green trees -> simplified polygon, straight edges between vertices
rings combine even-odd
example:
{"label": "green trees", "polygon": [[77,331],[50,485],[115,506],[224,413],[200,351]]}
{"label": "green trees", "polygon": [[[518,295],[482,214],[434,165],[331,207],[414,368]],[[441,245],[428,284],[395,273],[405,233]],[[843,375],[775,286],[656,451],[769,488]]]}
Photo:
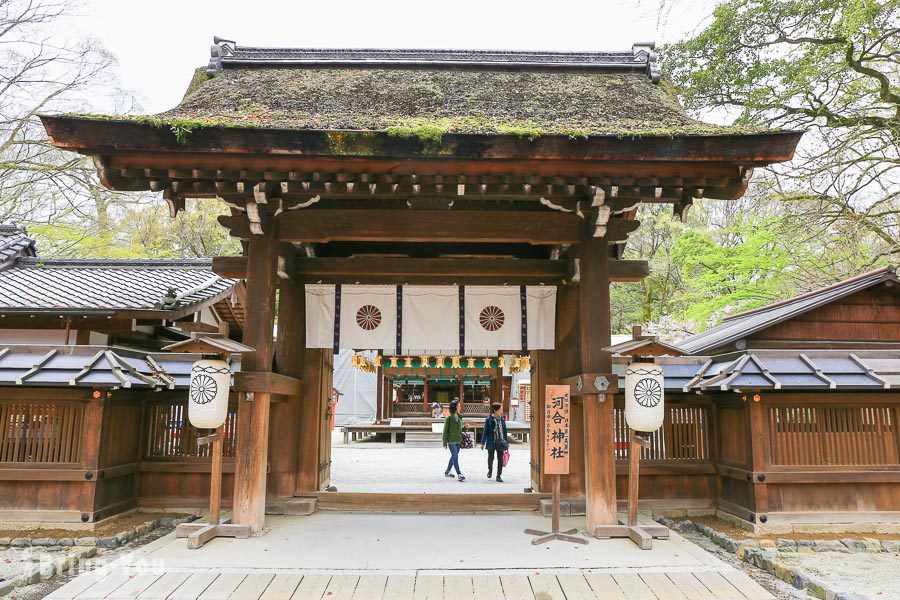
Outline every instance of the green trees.
{"label": "green trees", "polygon": [[[650,259],[652,275],[641,286],[649,295],[617,289],[613,297],[623,300],[618,312],[641,317],[641,321],[672,337],[713,324],[726,314],[744,310],[828,284],[900,259],[900,149],[900,0],[724,0],[692,36],[662,49],[663,72],[672,78],[686,107],[699,118],[807,131],[792,162],[756,172],[746,199],[727,203],[708,199],[697,203],[685,227],[679,227],[650,207],[641,211],[642,230],[629,243],[629,257]],[[673,240],[664,260],[644,236],[657,237],[661,226]],[[632,323],[616,323],[621,333]],[[639,309],[627,308],[640,299]]]}

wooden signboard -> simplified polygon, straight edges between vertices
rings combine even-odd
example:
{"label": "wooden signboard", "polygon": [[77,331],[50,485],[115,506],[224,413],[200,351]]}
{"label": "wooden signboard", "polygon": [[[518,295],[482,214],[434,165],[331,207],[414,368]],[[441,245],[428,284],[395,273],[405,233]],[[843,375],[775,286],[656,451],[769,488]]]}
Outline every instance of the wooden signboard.
{"label": "wooden signboard", "polygon": [[577,536],[578,529],[560,531],[560,476],[569,473],[570,439],[570,417],[571,389],[569,385],[546,385],[545,390],[545,401],[544,406],[545,418],[543,470],[545,474],[553,475],[551,532],[526,528],[525,533],[536,537],[532,541],[532,545],[540,545],[553,540],[558,540],[587,545],[587,540]]}
{"label": "wooden signboard", "polygon": [[570,385],[546,385],[545,390],[545,400],[544,409],[545,413],[544,468],[544,474],[560,475],[569,473],[570,443]]}

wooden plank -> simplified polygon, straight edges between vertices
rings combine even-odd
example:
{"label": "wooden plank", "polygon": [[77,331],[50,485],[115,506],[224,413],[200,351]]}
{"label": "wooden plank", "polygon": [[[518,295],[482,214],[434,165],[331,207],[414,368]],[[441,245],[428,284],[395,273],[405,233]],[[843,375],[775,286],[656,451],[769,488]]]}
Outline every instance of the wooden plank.
{"label": "wooden plank", "polygon": [[299,585],[304,576],[296,574],[277,574],[272,580],[260,597],[260,600],[289,600]]}
{"label": "wooden plank", "polygon": [[611,576],[623,592],[625,597],[629,600],[657,600],[650,588],[646,585],[637,573],[616,573]]}
{"label": "wooden plank", "polygon": [[479,600],[486,599],[503,599],[504,595],[500,577],[496,575],[477,575],[472,577],[474,597]]}
{"label": "wooden plank", "polygon": [[626,600],[625,594],[611,575],[598,573],[585,573],[584,577],[598,598],[602,598],[605,600]]}
{"label": "wooden plank", "polygon": [[[316,209],[305,211],[290,211],[282,213],[276,218],[279,241],[288,242],[326,243],[333,241],[364,241],[375,242],[392,241],[442,243],[521,243],[539,245],[573,244],[578,241],[583,222],[577,215],[550,211],[537,213],[529,211],[500,210],[482,211],[475,210],[425,211]],[[219,216],[219,223],[231,230],[231,235],[244,239],[252,239],[246,217]]]}
{"label": "wooden plank", "polygon": [[305,575],[297,588],[291,597],[292,600],[305,600],[321,598],[325,591],[331,579],[331,575]]}
{"label": "wooden plank", "polygon": [[718,599],[725,600],[744,600],[745,596],[733,585],[718,572],[699,571],[694,573],[695,577]]}
{"label": "wooden plank", "polygon": [[218,576],[218,573],[194,573],[183,583],[175,589],[169,597],[170,600],[194,600],[207,589]]}
{"label": "wooden plank", "polygon": [[675,584],[663,573],[655,572],[657,573],[641,573],[640,576],[644,582],[659,599],[672,600],[687,600],[687,596],[681,592]]}
{"label": "wooden plank", "polygon": [[473,585],[471,576],[456,575],[444,576],[444,590],[445,598],[456,600],[474,600]]}
{"label": "wooden plank", "polygon": [[190,577],[190,573],[180,572],[169,572],[164,574],[138,596],[138,600],[164,600],[169,597],[180,586]]}
{"label": "wooden plank", "polygon": [[138,596],[158,580],[162,574],[158,572],[148,571],[150,572],[142,572],[132,576],[126,583],[107,596],[108,599],[123,600],[130,600]]}
{"label": "wooden plank", "polygon": [[387,581],[387,576],[383,575],[360,575],[353,597],[352,595],[353,600],[381,600],[386,597],[385,592]]}
{"label": "wooden plank", "polygon": [[194,573],[169,596],[169,600],[195,600],[214,582],[218,575],[217,573]]}
{"label": "wooden plank", "polygon": [[529,584],[531,584],[532,592],[537,599],[544,600],[566,600],[566,597],[555,575],[547,574],[528,575]]}
{"label": "wooden plank", "polygon": [[690,572],[670,572],[666,574],[684,595],[691,600],[715,600],[715,596]]}
{"label": "wooden plank", "polygon": [[74,597],[78,600],[100,600],[105,598],[127,582],[130,578],[129,572],[122,570],[112,570],[109,575],[101,579],[81,593]]}
{"label": "wooden plank", "polygon": [[561,574],[557,575],[557,579],[564,593],[566,600],[594,600],[600,596],[596,595],[586,580],[583,574]]}
{"label": "wooden plank", "polygon": [[416,582],[415,576],[397,576],[393,575],[388,578],[383,596],[385,600],[413,600],[415,592]]}
{"label": "wooden plank", "polygon": [[509,600],[533,600],[535,596],[531,587],[528,577],[523,575],[501,575],[500,578],[505,598]]}
{"label": "wooden plank", "polygon": [[94,571],[80,575],[72,581],[46,596],[46,600],[71,600],[89,588],[97,584],[105,578],[110,576],[110,572],[104,574],[100,571]]}
{"label": "wooden plank", "polygon": [[329,600],[351,600],[355,592],[358,583],[361,578],[357,575],[336,575],[331,578],[328,584],[323,595],[328,597]]}
{"label": "wooden plank", "polygon": [[416,577],[414,595],[414,600],[443,600],[444,596],[443,591],[443,577],[434,575],[421,575]]}
{"label": "wooden plank", "polygon": [[296,396],[300,395],[302,383],[299,379],[276,373],[242,371],[234,374],[234,390],[241,392],[266,392],[273,394]]}
{"label": "wooden plank", "polygon": [[274,578],[274,574],[248,574],[232,594],[231,597],[240,600],[246,599],[251,600],[257,600],[267,588]]}
{"label": "wooden plank", "polygon": [[[420,258],[365,256],[345,257],[296,257],[295,262],[295,275],[299,278],[307,278],[322,283],[443,284],[483,285],[520,284],[554,284],[567,277],[566,261],[543,259],[522,259]],[[629,282],[642,281],[649,273],[648,261],[636,260],[610,260],[609,265],[611,282]],[[212,271],[224,277],[243,278],[246,274],[246,257],[213,257]]]}
{"label": "wooden plank", "polygon": [[199,596],[199,600],[225,600],[231,596],[247,575],[243,573],[221,573]]}
{"label": "wooden plank", "polygon": [[721,571],[721,575],[740,591],[749,600],[771,600],[775,597],[755,581],[745,574],[738,571],[729,569]]}

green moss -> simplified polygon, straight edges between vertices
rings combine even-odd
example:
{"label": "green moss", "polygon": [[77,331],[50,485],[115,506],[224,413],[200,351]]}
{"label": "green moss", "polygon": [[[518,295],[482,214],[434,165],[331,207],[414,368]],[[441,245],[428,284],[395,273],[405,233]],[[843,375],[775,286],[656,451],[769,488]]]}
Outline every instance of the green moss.
{"label": "green moss", "polygon": [[499,124],[496,128],[499,134],[526,138],[531,141],[534,141],[543,135],[547,134],[547,131],[535,125],[526,123],[512,125],[506,124]]}

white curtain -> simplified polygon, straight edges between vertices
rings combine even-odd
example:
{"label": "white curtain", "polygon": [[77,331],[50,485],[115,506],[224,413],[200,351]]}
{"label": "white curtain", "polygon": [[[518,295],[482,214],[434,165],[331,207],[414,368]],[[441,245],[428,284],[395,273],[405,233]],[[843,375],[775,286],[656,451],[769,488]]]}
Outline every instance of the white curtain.
{"label": "white curtain", "polygon": [[[506,350],[510,352],[554,348],[556,288],[551,286],[527,286],[525,291],[526,317],[523,324],[521,288],[517,286],[464,286],[464,316],[460,319],[460,286],[402,286],[402,316],[397,314],[397,286],[361,285],[342,285],[340,289],[340,320],[338,345],[340,349],[379,350],[389,355],[397,352],[397,321],[401,322],[400,352],[407,355],[438,354],[495,355]],[[335,342],[336,285],[311,284],[306,286],[307,348],[334,348]],[[460,329],[464,337],[464,352],[460,348]],[[523,332],[527,342],[523,345]]]}

